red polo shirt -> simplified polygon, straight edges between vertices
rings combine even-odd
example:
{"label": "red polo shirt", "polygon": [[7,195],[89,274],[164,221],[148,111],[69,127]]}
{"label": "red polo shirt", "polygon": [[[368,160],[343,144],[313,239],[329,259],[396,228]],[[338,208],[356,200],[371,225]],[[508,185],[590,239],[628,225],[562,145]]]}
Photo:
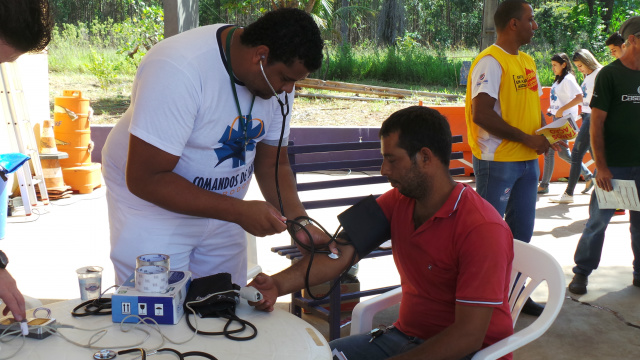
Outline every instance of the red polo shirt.
{"label": "red polo shirt", "polygon": [[[407,335],[427,339],[439,333],[455,321],[455,306],[459,304],[471,306],[487,306],[494,307],[492,318],[483,343],[484,348],[512,334],[513,330],[508,301],[508,294],[513,254],[513,237],[508,226],[493,207],[483,199],[469,186],[458,183],[445,203],[435,215],[415,230],[413,219],[415,200],[402,195],[394,188],[377,199],[390,223],[394,259],[400,274],[403,293],[399,316],[395,326]],[[503,358],[511,359],[511,354]]]}

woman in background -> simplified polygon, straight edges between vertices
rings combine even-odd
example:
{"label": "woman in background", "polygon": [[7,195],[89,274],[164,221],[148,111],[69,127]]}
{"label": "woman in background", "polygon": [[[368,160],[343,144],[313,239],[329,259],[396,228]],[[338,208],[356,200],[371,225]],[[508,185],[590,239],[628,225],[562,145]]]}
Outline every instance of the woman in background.
{"label": "woman in background", "polygon": [[[566,54],[560,53],[552,56],[551,60],[552,70],[555,76],[555,80],[551,88],[549,115],[553,116],[553,121],[568,114],[572,114],[574,119],[578,119],[578,105],[582,103],[583,99],[582,90],[576,81],[572,67],[571,62]],[[542,180],[538,188],[538,194],[545,194],[549,192],[549,183],[554,169],[555,159],[555,150],[549,149],[545,157]],[[562,147],[558,154],[566,162],[571,163],[571,153],[567,147]],[[585,178],[585,180],[590,180],[593,176],[585,165],[581,164],[581,173]]]}
{"label": "woman in background", "polygon": [[[582,123],[581,128],[576,138],[571,156],[571,166],[568,184],[565,191],[560,198],[551,200],[551,202],[558,203],[573,203],[573,193],[579,177],[581,168],[582,160],[585,154],[590,148],[590,121],[591,109],[589,105],[593,94],[593,89],[596,77],[602,66],[589,51],[585,49],[581,49],[574,53],[572,58],[574,63],[577,68],[584,76],[584,80],[581,86],[583,95],[582,112]],[[587,193],[594,186],[594,179],[592,177],[587,180],[583,194]]]}

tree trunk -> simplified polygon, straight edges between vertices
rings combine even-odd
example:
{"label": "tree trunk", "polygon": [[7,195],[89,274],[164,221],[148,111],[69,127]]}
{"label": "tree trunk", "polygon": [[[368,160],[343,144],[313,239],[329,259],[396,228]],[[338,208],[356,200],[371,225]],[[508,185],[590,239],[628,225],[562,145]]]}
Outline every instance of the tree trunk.
{"label": "tree trunk", "polygon": [[602,14],[602,19],[605,25],[605,33],[609,33],[609,32],[617,30],[618,29],[610,29],[613,12],[614,0],[602,0],[603,13]]}
{"label": "tree trunk", "polygon": [[404,26],[405,20],[404,7],[401,0],[384,0],[381,11],[379,15],[378,32],[378,36],[381,43],[385,45],[395,45],[397,38],[404,35]]}
{"label": "tree trunk", "polygon": [[[348,28],[346,14],[345,16],[341,18],[340,29],[341,38],[341,42],[344,46],[345,43],[346,45],[349,40]],[[341,1],[341,5],[344,9],[345,8],[349,6],[349,1],[347,0],[343,0]]]}

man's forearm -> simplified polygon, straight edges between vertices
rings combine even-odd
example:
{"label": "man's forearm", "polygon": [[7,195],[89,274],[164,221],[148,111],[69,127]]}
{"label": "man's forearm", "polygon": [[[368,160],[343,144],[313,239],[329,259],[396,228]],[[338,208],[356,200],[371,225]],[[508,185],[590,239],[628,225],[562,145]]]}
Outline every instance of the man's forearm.
{"label": "man's forearm", "polygon": [[590,123],[590,129],[591,145],[594,157],[595,164],[597,169],[603,169],[608,167],[605,155],[604,123],[607,113],[595,108],[592,111]]}
{"label": "man's forearm", "polygon": [[[354,247],[348,245],[339,247],[341,254],[338,259],[330,258],[324,253],[314,255],[312,266],[309,275],[309,286],[314,286],[334,279],[350,267],[354,252]],[[311,256],[307,255],[288,268],[272,276],[279,292],[279,296],[285,295],[299,290],[305,288],[305,279],[308,266]],[[356,257],[355,262],[359,261]]]}

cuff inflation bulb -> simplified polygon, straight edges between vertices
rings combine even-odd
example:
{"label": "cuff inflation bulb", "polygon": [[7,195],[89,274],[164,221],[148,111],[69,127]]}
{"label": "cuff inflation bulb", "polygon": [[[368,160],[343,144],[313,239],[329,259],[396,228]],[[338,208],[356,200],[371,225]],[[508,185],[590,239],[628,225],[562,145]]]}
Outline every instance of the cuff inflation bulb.
{"label": "cuff inflation bulb", "polygon": [[240,297],[252,302],[257,302],[261,300],[263,298],[261,293],[256,289],[252,286],[247,286],[249,287],[244,287],[240,289],[239,293]]}

